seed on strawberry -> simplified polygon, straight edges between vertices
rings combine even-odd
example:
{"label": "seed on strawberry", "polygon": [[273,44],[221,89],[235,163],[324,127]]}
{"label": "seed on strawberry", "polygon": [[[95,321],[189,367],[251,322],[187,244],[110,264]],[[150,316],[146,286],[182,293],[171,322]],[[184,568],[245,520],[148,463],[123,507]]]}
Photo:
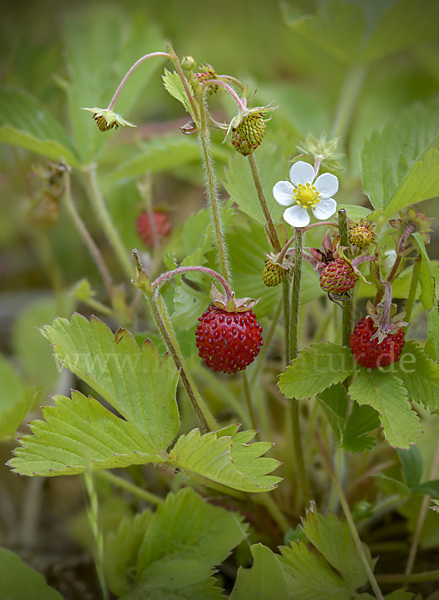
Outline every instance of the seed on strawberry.
{"label": "seed on strawberry", "polygon": [[262,112],[258,113],[253,112],[243,116],[237,127],[233,129],[232,134],[231,141],[236,150],[245,156],[251,154],[261,143],[265,132],[266,124]]}
{"label": "seed on strawberry", "polygon": [[227,373],[234,373],[244,369],[251,364],[258,354],[263,343],[261,333],[263,328],[257,323],[255,315],[251,309],[243,312],[230,312],[211,305],[208,310],[199,318],[199,323],[196,332],[196,345],[199,351],[199,355],[212,370]]}
{"label": "seed on strawberry", "polygon": [[145,212],[139,215],[136,223],[138,235],[149,248],[153,249],[161,245],[166,238],[171,234],[172,229],[172,225],[168,214],[155,211],[150,214]]}
{"label": "seed on strawberry", "polygon": [[348,232],[348,239],[350,243],[362,249],[366,248],[375,241],[376,235],[373,229],[373,225],[369,222],[362,220],[358,223],[352,223],[350,228]]}
{"label": "seed on strawberry", "polygon": [[320,285],[323,290],[328,293],[338,294],[342,294],[353,288],[358,279],[358,276],[350,264],[343,259],[339,257],[329,263],[322,271],[320,277]]}
{"label": "seed on strawberry", "polygon": [[356,325],[353,332],[350,337],[350,347],[356,361],[359,365],[370,369],[388,366],[392,363],[398,361],[405,343],[403,330],[400,328],[394,333],[389,333],[380,343],[377,334],[377,328],[374,324],[371,318],[368,316],[362,318]]}
{"label": "seed on strawberry", "polygon": [[277,286],[282,283],[285,278],[288,271],[291,270],[292,266],[290,263],[277,263],[275,255],[267,254],[265,259],[265,263],[264,268],[262,272],[262,279],[264,284],[268,287],[273,287]]}

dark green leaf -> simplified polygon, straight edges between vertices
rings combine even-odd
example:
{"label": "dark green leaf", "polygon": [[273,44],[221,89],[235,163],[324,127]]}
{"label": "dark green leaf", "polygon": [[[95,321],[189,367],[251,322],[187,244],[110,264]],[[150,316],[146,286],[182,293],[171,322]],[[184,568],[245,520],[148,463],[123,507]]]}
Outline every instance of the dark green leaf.
{"label": "dark green leaf", "polygon": [[362,452],[370,449],[374,447],[376,443],[375,439],[371,436],[367,434],[371,431],[378,429],[381,425],[377,411],[371,407],[366,405],[360,406],[355,402],[353,402],[351,412],[344,428],[341,444],[342,449],[349,452]]}
{"label": "dark green leaf", "polygon": [[402,465],[405,483],[411,488],[416,487],[421,480],[423,469],[423,461],[421,453],[418,446],[412,446],[407,450],[397,449],[397,453]]}

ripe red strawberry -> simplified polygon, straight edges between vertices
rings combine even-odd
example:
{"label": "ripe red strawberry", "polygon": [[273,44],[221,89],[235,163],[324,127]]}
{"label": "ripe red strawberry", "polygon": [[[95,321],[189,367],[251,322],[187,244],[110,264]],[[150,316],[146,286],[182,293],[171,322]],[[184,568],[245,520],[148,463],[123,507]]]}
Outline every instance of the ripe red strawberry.
{"label": "ripe red strawberry", "polygon": [[171,234],[172,226],[170,219],[167,213],[153,211],[151,215],[145,212],[140,214],[136,223],[138,235],[149,248],[153,249],[161,245],[166,238]]}
{"label": "ripe red strawberry", "polygon": [[358,279],[358,276],[348,262],[339,257],[329,263],[322,271],[320,277],[320,285],[323,290],[328,293],[338,294],[342,294],[353,288]]}
{"label": "ripe red strawberry", "polygon": [[377,333],[377,329],[371,318],[368,316],[362,318],[356,325],[353,332],[350,337],[350,346],[356,362],[361,366],[372,369],[387,366],[394,362],[398,361],[405,343],[403,330],[400,328],[394,333],[389,333],[380,343],[378,337],[374,337]]}
{"label": "ripe red strawberry", "polygon": [[243,312],[232,312],[221,309],[215,306],[211,306],[199,319],[199,323],[196,332],[196,345],[199,351],[199,355],[212,370],[227,373],[233,373],[245,369],[257,356],[263,343],[261,333],[263,328],[257,323],[255,315],[251,309]]}

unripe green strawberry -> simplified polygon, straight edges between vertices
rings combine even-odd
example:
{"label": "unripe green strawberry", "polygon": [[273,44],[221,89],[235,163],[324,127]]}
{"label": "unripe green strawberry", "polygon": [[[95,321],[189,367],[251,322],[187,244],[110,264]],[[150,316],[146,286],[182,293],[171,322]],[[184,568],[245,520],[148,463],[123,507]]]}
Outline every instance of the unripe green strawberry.
{"label": "unripe green strawberry", "polygon": [[350,228],[348,232],[348,237],[349,243],[363,249],[368,247],[372,243],[375,241],[376,237],[375,233],[373,230],[373,225],[370,223],[361,219],[360,223],[352,223]]}
{"label": "unripe green strawberry", "polygon": [[328,293],[338,294],[342,294],[353,288],[358,278],[358,276],[350,264],[342,258],[336,258],[327,265],[320,275],[320,285],[323,290]]}
{"label": "unripe green strawberry", "polygon": [[231,141],[236,150],[245,156],[251,154],[260,144],[264,136],[266,125],[262,112],[258,113],[250,113],[242,117],[242,119],[238,125],[232,131]]}
{"label": "unripe green strawberry", "polygon": [[288,268],[280,264],[275,262],[267,256],[265,260],[265,265],[262,274],[263,283],[268,287],[273,287],[277,286],[282,283],[285,278],[288,271]]}

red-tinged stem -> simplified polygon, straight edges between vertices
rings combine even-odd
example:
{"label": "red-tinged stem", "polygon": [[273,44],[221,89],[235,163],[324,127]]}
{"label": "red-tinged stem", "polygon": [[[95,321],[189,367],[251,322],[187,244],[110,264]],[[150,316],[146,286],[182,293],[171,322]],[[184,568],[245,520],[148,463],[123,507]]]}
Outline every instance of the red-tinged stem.
{"label": "red-tinged stem", "polygon": [[206,267],[196,266],[186,266],[184,267],[179,267],[171,271],[165,273],[155,280],[152,284],[154,291],[155,289],[156,294],[163,283],[169,279],[175,276],[188,272],[201,272],[217,279],[221,284],[225,292],[226,297],[228,302],[232,297],[233,293],[230,287],[225,278],[215,271],[211,269]]}
{"label": "red-tinged stem", "polygon": [[165,57],[172,60],[170,54],[163,52],[154,52],[145,55],[139,59],[133,64],[124,77],[118,87],[114,95],[107,108],[107,110],[112,110],[115,103],[122,90],[126,84],[128,80],[132,74],[142,63],[151,58],[156,57]]}

